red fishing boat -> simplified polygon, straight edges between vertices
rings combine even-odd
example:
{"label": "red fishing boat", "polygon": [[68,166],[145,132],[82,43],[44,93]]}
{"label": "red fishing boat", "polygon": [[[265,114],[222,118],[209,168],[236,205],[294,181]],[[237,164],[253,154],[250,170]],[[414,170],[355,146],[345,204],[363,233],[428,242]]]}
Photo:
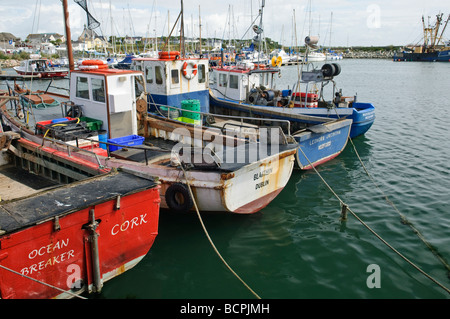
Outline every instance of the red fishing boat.
{"label": "red fishing boat", "polygon": [[[148,252],[157,236],[160,198],[158,182],[127,173],[94,168],[90,164],[72,160],[65,153],[19,138],[5,144],[11,163],[19,163],[20,168],[4,161],[0,167],[0,179],[5,187],[0,187],[0,194],[2,198],[0,205],[0,299],[70,298],[78,296],[84,292],[100,292],[104,282],[111,279],[136,265]],[[60,186],[45,185],[41,175],[46,175],[58,180],[66,180],[67,184]],[[70,181],[80,175],[88,176],[78,181]],[[0,140],[8,140],[8,132],[2,134]],[[25,176],[22,167],[34,173]],[[44,189],[35,189],[37,185],[44,186]],[[16,177],[23,174],[22,179]]]}

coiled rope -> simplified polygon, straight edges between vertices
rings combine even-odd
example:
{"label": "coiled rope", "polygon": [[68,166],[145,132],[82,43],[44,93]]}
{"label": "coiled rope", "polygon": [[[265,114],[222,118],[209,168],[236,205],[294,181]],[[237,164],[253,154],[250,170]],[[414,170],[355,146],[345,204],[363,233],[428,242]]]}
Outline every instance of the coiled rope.
{"label": "coiled rope", "polygon": [[204,224],[202,219],[196,202],[189,182],[187,176],[186,172],[179,158],[178,153],[177,156],[180,164],[179,165],[183,171],[187,186],[195,208],[198,217],[202,227],[208,240],[216,253],[221,260],[224,264],[237,279],[258,299],[261,299],[261,297],[249,287],[249,285],[234,271],[225,260],[220,253],[213,242]]}
{"label": "coiled rope", "polygon": [[346,203],[342,200],[325,180],[317,170],[312,164],[300,146],[298,148],[302,153],[308,161],[310,165],[311,165],[318,176],[331,192],[348,211],[365,227],[374,235],[384,244],[417,270],[444,290],[450,294],[450,290],[438,281],[425,272],[397,250],[379,235],[360,218],[354,213]]}

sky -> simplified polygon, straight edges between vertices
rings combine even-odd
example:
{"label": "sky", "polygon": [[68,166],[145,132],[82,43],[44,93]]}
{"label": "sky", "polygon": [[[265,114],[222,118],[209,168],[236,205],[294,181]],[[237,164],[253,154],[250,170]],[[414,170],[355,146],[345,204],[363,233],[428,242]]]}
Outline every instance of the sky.
{"label": "sky", "polygon": [[[266,0],[263,12],[263,23],[264,35],[286,46],[304,44],[304,38],[308,35],[320,35],[319,44],[323,46],[374,46],[403,45],[422,42],[422,15],[433,24],[437,13],[444,13],[444,21],[450,12],[450,2],[439,0],[289,0]],[[87,0],[90,12],[101,24],[95,31],[100,35],[131,36],[159,36],[168,34],[168,20],[171,29],[180,11],[182,0]],[[246,39],[253,37],[255,33],[249,28],[257,16],[262,0],[183,0],[185,32],[186,36],[199,36],[199,16],[201,20],[201,38],[214,37],[226,40],[231,38]],[[0,0],[0,32],[8,32],[24,40],[29,33],[55,33],[64,34],[62,4],[61,0]],[[85,12],[72,0],[68,0],[71,31],[73,41],[79,36],[87,20]],[[446,30],[444,37],[450,39],[450,31]]]}

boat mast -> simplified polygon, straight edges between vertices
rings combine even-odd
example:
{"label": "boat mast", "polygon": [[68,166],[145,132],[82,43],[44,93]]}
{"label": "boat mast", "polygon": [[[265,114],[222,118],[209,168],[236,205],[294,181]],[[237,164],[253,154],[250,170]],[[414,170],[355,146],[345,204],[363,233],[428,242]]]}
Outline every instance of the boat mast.
{"label": "boat mast", "polygon": [[202,45],[201,30],[201,21],[200,8],[200,4],[199,7],[199,49],[200,53],[199,53],[201,56],[202,52]]}
{"label": "boat mast", "polygon": [[70,28],[69,19],[68,5],[67,0],[62,0],[63,4],[64,19],[66,38],[66,44],[69,62],[69,70],[72,71],[74,70],[74,61],[72,48],[71,37],[71,32]]}

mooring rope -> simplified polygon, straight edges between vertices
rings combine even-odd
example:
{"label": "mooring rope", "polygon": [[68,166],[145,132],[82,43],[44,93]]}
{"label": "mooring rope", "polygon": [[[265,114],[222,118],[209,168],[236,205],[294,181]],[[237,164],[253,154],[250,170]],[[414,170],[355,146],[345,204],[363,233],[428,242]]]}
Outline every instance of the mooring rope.
{"label": "mooring rope", "polygon": [[397,250],[379,235],[351,210],[349,206],[342,200],[325,180],[309,160],[305,153],[303,151],[300,146],[298,148],[302,153],[322,181],[343,206],[345,205],[346,209],[365,227],[373,234],[383,243],[408,263],[421,273],[439,286],[448,293],[450,294],[450,290],[438,281],[425,272],[406,257]]}
{"label": "mooring rope", "polygon": [[[421,233],[399,210],[396,206],[393,201],[390,200],[386,194],[378,185],[367,169],[362,160],[352,140],[349,136],[349,140],[352,145],[354,151],[366,174],[372,182],[377,189],[381,192],[385,199],[388,204],[397,212],[401,219],[402,223],[409,226],[413,231],[422,241],[430,250],[443,265],[447,271],[447,275],[450,279],[450,266],[434,247],[429,243]],[[337,118],[340,118],[336,108],[334,108]]]}
{"label": "mooring rope", "polygon": [[216,247],[211,238],[204,224],[202,219],[195,199],[185,170],[178,156],[177,154],[177,156],[180,164],[179,165],[183,171],[190,195],[193,201],[194,206],[198,217],[202,227],[205,233],[208,240],[216,253],[221,260],[224,264],[237,279],[258,299],[261,299],[261,297],[251,289],[247,283],[232,269],[222,256]]}
{"label": "mooring rope", "polygon": [[428,242],[417,228],[403,215],[392,201],[388,197],[385,193],[377,184],[371,175],[366,168],[356,149],[356,148],[351,138],[349,139],[358,158],[365,172],[369,178],[375,186],[383,195],[386,201],[399,215],[402,223],[409,226],[414,232],[431,251],[438,259],[444,266],[447,270],[447,275],[450,279],[450,266],[433,246]]}
{"label": "mooring rope", "polygon": [[74,297],[76,297],[82,299],[88,299],[86,298],[81,296],[73,293],[52,285],[46,283],[38,280],[34,278],[24,275],[9,268],[2,265],[0,265],[0,268],[11,272],[18,275],[36,282],[41,284],[68,294]]}

